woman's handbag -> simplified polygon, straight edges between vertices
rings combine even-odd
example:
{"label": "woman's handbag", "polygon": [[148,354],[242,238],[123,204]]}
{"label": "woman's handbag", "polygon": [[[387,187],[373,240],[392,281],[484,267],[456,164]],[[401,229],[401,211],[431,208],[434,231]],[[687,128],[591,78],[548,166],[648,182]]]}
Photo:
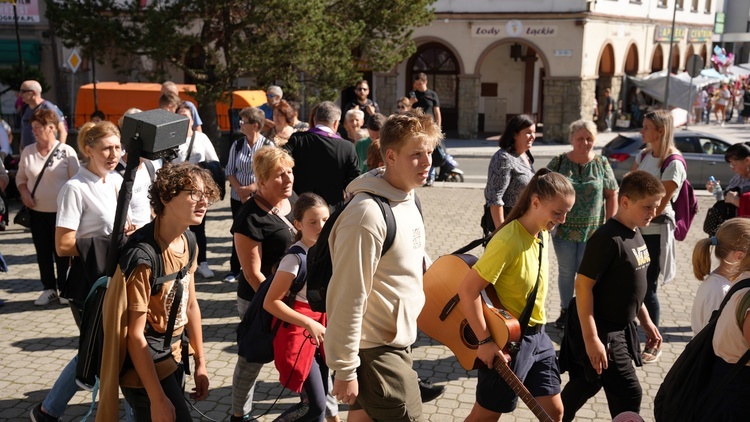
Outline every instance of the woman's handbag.
{"label": "woman's handbag", "polygon": [[737,213],[737,207],[722,200],[716,202],[712,207],[708,209],[703,226],[703,231],[710,236],[714,236],[723,222],[729,219],[736,217]]}
{"label": "woman's handbag", "polygon": [[[26,228],[31,228],[31,216],[30,209],[24,205],[18,212],[14,218],[14,223],[22,226]],[[38,186],[42,178],[45,171],[49,166],[51,161],[54,156],[56,151],[61,144],[62,143],[58,142],[49,154],[49,155],[36,181],[31,194],[32,199],[33,199]]]}

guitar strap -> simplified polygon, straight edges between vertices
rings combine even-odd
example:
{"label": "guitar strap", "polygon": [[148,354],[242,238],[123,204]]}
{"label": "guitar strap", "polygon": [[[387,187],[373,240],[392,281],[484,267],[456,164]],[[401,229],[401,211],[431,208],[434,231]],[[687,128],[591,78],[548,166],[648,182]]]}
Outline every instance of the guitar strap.
{"label": "guitar strap", "polygon": [[514,362],[515,357],[520,349],[522,339],[525,331],[528,327],[528,324],[533,310],[541,278],[542,254],[544,245],[541,231],[538,235],[539,241],[539,253],[538,262],[539,266],[538,273],[535,285],[518,320],[521,328],[521,338],[518,342],[509,342],[509,351],[512,359],[511,362]]}

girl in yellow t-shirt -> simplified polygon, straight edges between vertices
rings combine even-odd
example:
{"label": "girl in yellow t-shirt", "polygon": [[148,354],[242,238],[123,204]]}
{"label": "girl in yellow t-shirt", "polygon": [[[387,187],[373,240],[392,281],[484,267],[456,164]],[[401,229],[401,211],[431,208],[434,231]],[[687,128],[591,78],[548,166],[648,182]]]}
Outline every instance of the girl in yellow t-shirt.
{"label": "girl in yellow t-shirt", "polygon": [[547,319],[544,305],[548,284],[548,255],[544,246],[549,245],[549,233],[556,225],[564,222],[575,201],[575,191],[566,177],[547,169],[542,169],[537,172],[523,191],[511,213],[490,241],[484,254],[466,276],[459,288],[460,303],[472,329],[480,340],[476,356],[488,366],[479,369],[476,402],[466,421],[498,419],[502,414],[515,410],[518,397],[492,367],[494,359],[510,360],[492,338],[482,311],[481,292],[491,283],[505,307],[514,317],[519,318],[538,280],[539,286],[527,328],[522,326],[521,347],[510,366],[544,410],[556,421],[562,420],[563,407],[560,395],[560,376],[553,344],[544,330]]}

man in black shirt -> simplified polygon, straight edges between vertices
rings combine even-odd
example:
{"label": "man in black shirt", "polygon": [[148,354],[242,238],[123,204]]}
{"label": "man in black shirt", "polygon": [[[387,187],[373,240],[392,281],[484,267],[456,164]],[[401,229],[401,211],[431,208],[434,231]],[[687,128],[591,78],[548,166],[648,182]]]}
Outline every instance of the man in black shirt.
{"label": "man in black shirt", "polygon": [[647,340],[646,347],[659,347],[662,339],[656,327],[652,322],[643,303],[647,287],[646,274],[651,258],[638,228],[648,226],[666,191],[660,181],[644,171],[634,171],[624,176],[619,193],[619,206],[616,214],[594,233],[588,241],[575,283],[575,296],[571,301],[560,354],[561,372],[570,371],[570,379],[561,393],[565,411],[563,421],[572,421],[578,409],[604,387],[612,418],[625,411],[640,412],[642,389],[631,361],[635,361],[636,366],[641,366],[640,347],[634,319],[637,317],[646,333]]}
{"label": "man in black shirt", "polygon": [[364,80],[360,80],[356,85],[355,91],[356,99],[345,106],[343,110],[343,114],[350,110],[355,109],[362,111],[364,114],[364,122],[362,127],[367,127],[369,121],[372,116],[380,112],[378,104],[367,97],[370,92],[368,81]]}
{"label": "man in black shirt", "polygon": [[436,92],[427,88],[428,83],[426,74],[420,72],[414,75],[413,89],[409,94],[410,101],[413,108],[422,108],[425,114],[432,115],[439,128],[442,127],[442,122],[439,99]]}
{"label": "man in black shirt", "polygon": [[359,175],[359,163],[355,149],[352,143],[343,139],[336,133],[341,116],[341,110],[333,102],[327,101],[320,104],[314,115],[315,127],[306,132],[297,132],[291,135],[290,139],[283,147],[288,151],[294,160],[294,191],[299,195],[306,192],[313,192],[324,198],[333,211],[344,205],[344,191],[347,185]]}

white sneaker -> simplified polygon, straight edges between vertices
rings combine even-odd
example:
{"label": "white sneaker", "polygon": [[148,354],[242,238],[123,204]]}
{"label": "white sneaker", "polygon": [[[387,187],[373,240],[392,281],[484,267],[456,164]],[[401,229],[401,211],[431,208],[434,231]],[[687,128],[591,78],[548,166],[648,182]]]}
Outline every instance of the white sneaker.
{"label": "white sneaker", "polygon": [[230,272],[224,277],[223,281],[229,283],[234,282],[237,280],[237,276],[234,274]]}
{"label": "white sneaker", "polygon": [[41,294],[38,299],[34,301],[34,305],[39,306],[44,306],[48,305],[52,301],[58,299],[57,291],[50,289],[48,290],[44,290]]}
{"label": "white sneaker", "polygon": [[203,276],[205,278],[209,279],[214,277],[214,272],[209,269],[207,262],[203,261],[205,262],[200,263],[197,268],[197,272]]}
{"label": "white sneaker", "polygon": [[59,301],[60,305],[65,305],[66,307],[69,303],[69,300],[60,296],[59,297]]}

